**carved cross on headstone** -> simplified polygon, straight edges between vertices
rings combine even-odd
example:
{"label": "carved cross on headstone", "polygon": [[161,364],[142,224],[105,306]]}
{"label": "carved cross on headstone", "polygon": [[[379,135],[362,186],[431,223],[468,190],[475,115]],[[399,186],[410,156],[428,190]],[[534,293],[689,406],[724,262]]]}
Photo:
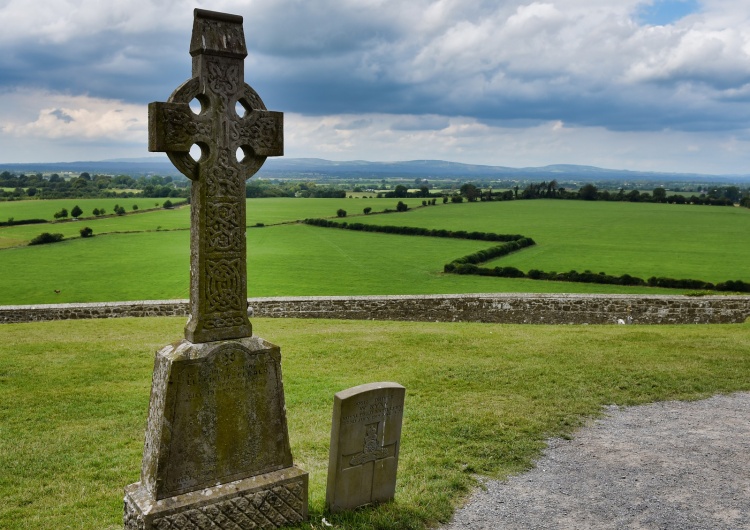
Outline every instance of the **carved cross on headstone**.
{"label": "carved cross on headstone", "polygon": [[364,466],[371,464],[368,470],[363,470],[362,475],[369,478],[365,479],[368,489],[362,491],[364,499],[372,499],[372,495],[375,483],[378,475],[377,462],[386,458],[393,458],[397,453],[397,442],[389,444],[385,444],[378,438],[382,438],[380,431],[381,422],[376,422],[365,426],[365,433],[362,451],[355,453],[346,455],[342,455],[341,471],[345,471],[353,467]]}
{"label": "carved cross on headstone", "polygon": [[[247,315],[245,180],[258,171],[268,156],[283,156],[283,113],[268,111],[259,96],[244,80],[244,59],[247,55],[241,16],[195,9],[190,53],[193,58],[191,78],[175,90],[166,103],[156,102],[149,104],[149,151],[165,152],[178,170],[192,180],[191,207],[191,246],[190,317],[185,329],[186,339],[194,343],[246,337],[253,335]],[[202,154],[197,161],[189,153],[196,144]],[[201,105],[198,114],[191,109],[191,101]]]}

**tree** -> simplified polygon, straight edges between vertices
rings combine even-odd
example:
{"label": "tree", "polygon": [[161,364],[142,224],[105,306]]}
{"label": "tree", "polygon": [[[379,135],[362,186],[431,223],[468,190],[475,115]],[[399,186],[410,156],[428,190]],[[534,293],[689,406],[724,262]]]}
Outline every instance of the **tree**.
{"label": "tree", "polygon": [[346,217],[347,213],[344,209],[338,209],[337,212],[337,217],[341,218]]}
{"label": "tree", "polygon": [[94,236],[93,235],[93,231],[94,230],[89,227],[84,227],[79,231],[82,238],[86,238]]}
{"label": "tree", "polygon": [[55,213],[54,216],[55,219],[66,218],[68,217],[68,213],[67,209],[63,208],[58,212]]}
{"label": "tree", "polygon": [[579,195],[581,199],[585,200],[592,201],[597,199],[597,188],[593,184],[589,183],[581,187],[579,191]]}
{"label": "tree", "polygon": [[394,192],[394,197],[399,198],[403,198],[407,197],[407,195],[408,189],[404,186],[400,184],[395,187]]}
{"label": "tree", "polygon": [[83,213],[82,209],[77,205],[75,205],[71,211],[71,216],[76,219],[82,215]]}
{"label": "tree", "polygon": [[137,211],[139,208],[137,204],[134,204],[132,207],[133,211]]}
{"label": "tree", "polygon": [[481,193],[481,189],[477,188],[474,184],[470,183],[464,183],[460,189],[460,193],[466,197],[469,202],[473,202],[477,200]]}
{"label": "tree", "polygon": [[372,208],[370,207],[365,207],[363,211],[364,214],[367,215],[372,211]]}
{"label": "tree", "polygon": [[173,203],[168,199],[163,203],[163,208],[168,209],[172,208],[173,207]]}
{"label": "tree", "polygon": [[653,190],[652,195],[654,201],[657,202],[666,202],[666,191],[663,187],[658,187]]}
{"label": "tree", "polygon": [[100,212],[98,208],[95,208],[92,212],[93,215],[98,216],[100,215]]}
{"label": "tree", "polygon": [[408,210],[408,207],[404,202],[400,201],[397,204],[397,209],[396,207],[397,212],[404,212]]}

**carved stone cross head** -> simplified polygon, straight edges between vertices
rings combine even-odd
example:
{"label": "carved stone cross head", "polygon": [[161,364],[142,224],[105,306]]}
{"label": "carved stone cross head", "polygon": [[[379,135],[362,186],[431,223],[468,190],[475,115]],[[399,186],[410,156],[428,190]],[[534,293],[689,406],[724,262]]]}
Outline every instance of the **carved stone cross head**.
{"label": "carved stone cross head", "polygon": [[[283,156],[283,113],[268,111],[259,96],[244,80],[244,59],[247,55],[241,16],[195,9],[190,52],[192,58],[192,77],[173,92],[166,103],[156,102],[149,104],[149,151],[166,153],[177,169],[193,181],[191,196],[191,260],[190,317],[185,330],[186,338],[192,342],[205,342],[251,336],[252,330],[247,315],[245,180],[258,171],[268,156]],[[200,147],[200,156],[196,161],[191,154],[193,146]],[[200,109],[193,112],[191,103],[199,103]]]}

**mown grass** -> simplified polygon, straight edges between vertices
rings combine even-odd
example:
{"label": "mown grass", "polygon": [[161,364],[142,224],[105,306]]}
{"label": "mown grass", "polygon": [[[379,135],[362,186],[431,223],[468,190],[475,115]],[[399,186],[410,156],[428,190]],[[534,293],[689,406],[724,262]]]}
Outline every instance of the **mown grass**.
{"label": "mown grass", "polygon": [[[254,319],[255,333],[281,346],[288,420],[295,462],[310,473],[311,519],[299,528],[322,528],[333,393],[358,384],[381,380],[397,381],[407,388],[401,457],[395,503],[326,518],[338,529],[415,529],[448,520],[454,506],[474,487],[476,474],[502,477],[528,469],[550,436],[567,436],[606,404],[630,405],[668,399],[697,399],[716,393],[750,390],[750,324],[699,326],[536,326]],[[11,530],[84,529],[121,529],[123,486],[138,480],[154,350],[180,337],[184,319],[123,319],[0,325],[0,470],[0,527]]]}

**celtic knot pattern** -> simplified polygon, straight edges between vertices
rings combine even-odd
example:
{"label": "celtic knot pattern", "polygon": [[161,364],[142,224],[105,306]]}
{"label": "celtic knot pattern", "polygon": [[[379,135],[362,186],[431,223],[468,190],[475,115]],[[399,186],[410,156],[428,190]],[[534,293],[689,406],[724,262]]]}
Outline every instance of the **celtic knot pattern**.
{"label": "celtic knot pattern", "polygon": [[198,121],[191,115],[189,110],[172,108],[164,108],[164,115],[166,122],[166,135],[167,141],[171,144],[179,144],[192,143],[197,136],[209,136],[211,133],[211,128],[209,124],[203,123]]}
{"label": "celtic knot pattern", "polygon": [[241,203],[209,203],[207,206],[207,214],[206,223],[208,234],[208,250],[211,252],[224,252],[228,251],[237,252],[243,252],[244,224],[241,219]]}
{"label": "celtic knot pattern", "polygon": [[230,94],[235,92],[237,87],[236,81],[239,77],[239,69],[237,65],[228,65],[225,71],[218,63],[208,63],[208,80],[212,90],[217,93],[222,94]]}
{"label": "celtic knot pattern", "polygon": [[208,170],[208,172],[206,184],[207,188],[206,192],[208,197],[224,197],[236,199],[240,198],[244,200],[244,180],[240,178],[238,170],[233,165],[230,158],[230,150],[225,148],[220,151],[218,160],[215,166]]}
{"label": "celtic knot pattern", "polygon": [[242,258],[230,259],[207,260],[206,267],[207,278],[206,285],[206,291],[207,313],[213,313],[231,311],[244,311],[246,303],[242,287],[242,279],[245,272],[240,269],[243,262]]}
{"label": "celtic knot pattern", "polygon": [[212,318],[207,318],[204,323],[204,327],[207,329],[217,329],[233,327],[237,326],[241,326],[245,323],[245,319],[239,316],[219,317],[217,316]]}

